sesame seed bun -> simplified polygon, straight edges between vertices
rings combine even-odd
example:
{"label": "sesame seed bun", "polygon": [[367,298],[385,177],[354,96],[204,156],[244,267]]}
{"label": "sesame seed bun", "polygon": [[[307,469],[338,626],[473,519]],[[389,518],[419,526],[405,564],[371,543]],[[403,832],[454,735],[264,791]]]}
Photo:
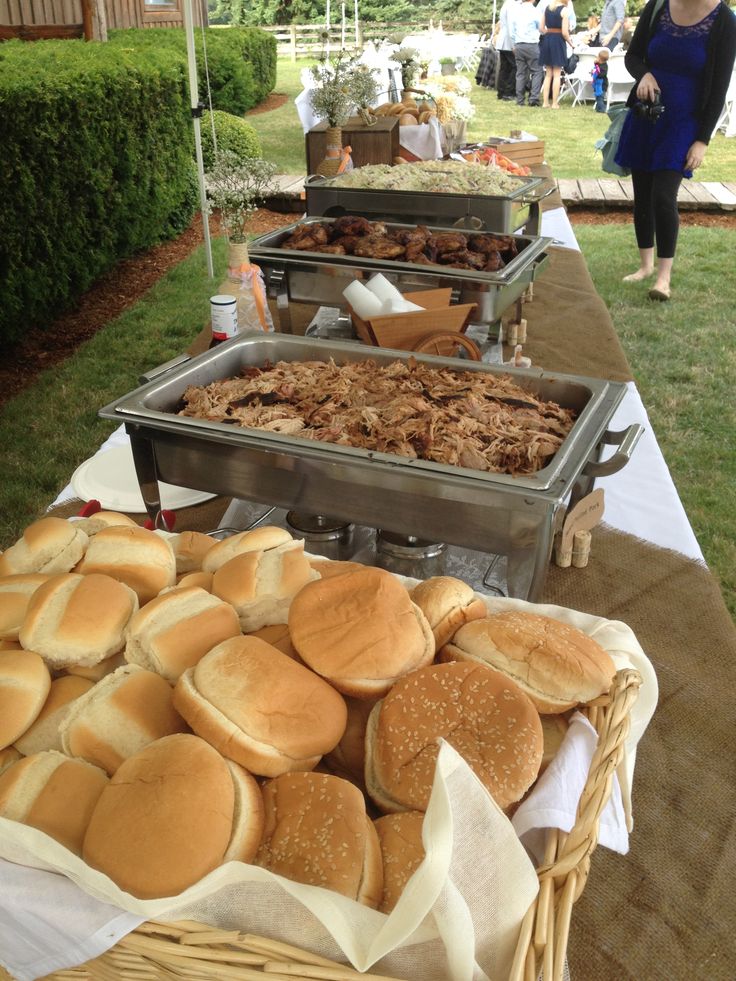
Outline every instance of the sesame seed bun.
{"label": "sesame seed bun", "polygon": [[538,712],[528,697],[510,680],[483,665],[461,662],[428,666],[401,679],[371,713],[366,734],[366,786],[371,797],[382,811],[426,810],[432,786],[440,737],[448,741],[466,761],[501,808],[505,809],[519,800],[537,777],[543,750],[542,728]]}
{"label": "sesame seed bun", "polygon": [[381,912],[390,913],[396,905],[408,881],[424,859],[425,853],[422,837],[422,827],[424,819],[424,813],[420,811],[408,811],[385,815],[373,821],[378,836],[382,854],[384,886],[382,901],[378,908]]}
{"label": "sesame seed bun", "polygon": [[357,788],[336,776],[314,773],[292,773],[266,782],[262,788],[265,811],[264,837],[254,863],[294,881],[330,889],[370,907],[376,908],[382,897],[382,863],[377,834],[365,810],[364,798]]}
{"label": "sesame seed bun", "polygon": [[303,661],[340,691],[358,698],[377,698],[388,691],[398,678],[431,662],[434,655],[434,638],[426,618],[397,578],[380,568],[364,567],[359,570],[310,583],[293,600],[289,614],[289,626],[293,644]]}
{"label": "sesame seed bun", "polygon": [[615,665],[607,652],[593,639],[575,627],[545,616],[515,610],[502,613],[466,624],[440,652],[440,660],[462,660],[485,664],[512,679],[532,700],[541,713],[562,713],[578,704],[585,704],[609,690],[615,673]]}

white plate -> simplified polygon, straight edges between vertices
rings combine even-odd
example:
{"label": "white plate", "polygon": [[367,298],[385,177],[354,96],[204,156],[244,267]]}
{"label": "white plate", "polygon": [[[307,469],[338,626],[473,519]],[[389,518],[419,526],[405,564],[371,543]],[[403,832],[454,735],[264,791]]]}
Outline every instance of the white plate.
{"label": "white plate", "polygon": [[[97,454],[79,466],[71,477],[71,486],[79,498],[86,501],[94,499],[99,500],[103,509],[133,513],[145,513],[146,509],[139,488],[130,445],[126,444]],[[162,508],[174,510],[193,505],[212,498],[214,494],[159,482]]]}

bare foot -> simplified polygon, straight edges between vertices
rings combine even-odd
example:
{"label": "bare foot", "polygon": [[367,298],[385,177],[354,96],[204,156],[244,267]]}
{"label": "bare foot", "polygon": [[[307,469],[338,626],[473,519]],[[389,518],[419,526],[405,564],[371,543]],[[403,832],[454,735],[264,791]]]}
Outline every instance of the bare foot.
{"label": "bare foot", "polygon": [[635,272],[624,277],[622,281],[626,283],[639,282],[649,278],[654,272],[654,268],[641,268]]}
{"label": "bare foot", "polygon": [[560,108],[559,105],[552,105],[551,108],[554,109],[558,109]]}
{"label": "bare foot", "polygon": [[660,301],[666,301],[670,299],[670,286],[669,282],[657,280],[654,285],[649,291],[648,295],[650,299]]}

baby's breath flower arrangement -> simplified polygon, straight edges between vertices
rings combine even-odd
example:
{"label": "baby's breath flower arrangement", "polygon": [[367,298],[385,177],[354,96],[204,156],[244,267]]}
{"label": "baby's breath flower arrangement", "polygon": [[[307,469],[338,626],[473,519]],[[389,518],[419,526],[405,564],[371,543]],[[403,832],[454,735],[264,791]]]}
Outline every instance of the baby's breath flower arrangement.
{"label": "baby's breath flower arrangement", "polygon": [[354,60],[342,50],[335,60],[331,62],[325,58],[315,65],[310,70],[315,86],[310,92],[310,99],[313,110],[318,117],[326,120],[330,127],[341,127],[346,123],[357,104],[355,93],[355,74],[356,68]]}
{"label": "baby's breath flower arrangement", "polygon": [[206,175],[207,194],[214,207],[220,211],[220,219],[230,243],[245,243],[247,239],[247,224],[260,203],[269,191],[273,190],[273,177],[277,169],[275,164],[259,158],[242,157],[230,151],[223,151],[216,159],[213,168]]}

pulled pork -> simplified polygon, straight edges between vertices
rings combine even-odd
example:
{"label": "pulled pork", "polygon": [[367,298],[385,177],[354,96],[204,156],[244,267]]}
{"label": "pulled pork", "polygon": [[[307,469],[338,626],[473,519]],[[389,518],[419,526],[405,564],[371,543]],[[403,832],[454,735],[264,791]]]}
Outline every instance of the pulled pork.
{"label": "pulled pork", "polygon": [[575,413],[554,403],[541,401],[515,383],[509,376],[431,367],[412,358],[380,366],[371,360],[339,365],[334,362],[279,362],[261,369],[250,366],[243,370],[245,377],[213,382],[206,386],[191,386],[183,393],[181,415],[290,435],[477,470],[515,475],[530,474],[542,469],[558,449],[573,425]]}

